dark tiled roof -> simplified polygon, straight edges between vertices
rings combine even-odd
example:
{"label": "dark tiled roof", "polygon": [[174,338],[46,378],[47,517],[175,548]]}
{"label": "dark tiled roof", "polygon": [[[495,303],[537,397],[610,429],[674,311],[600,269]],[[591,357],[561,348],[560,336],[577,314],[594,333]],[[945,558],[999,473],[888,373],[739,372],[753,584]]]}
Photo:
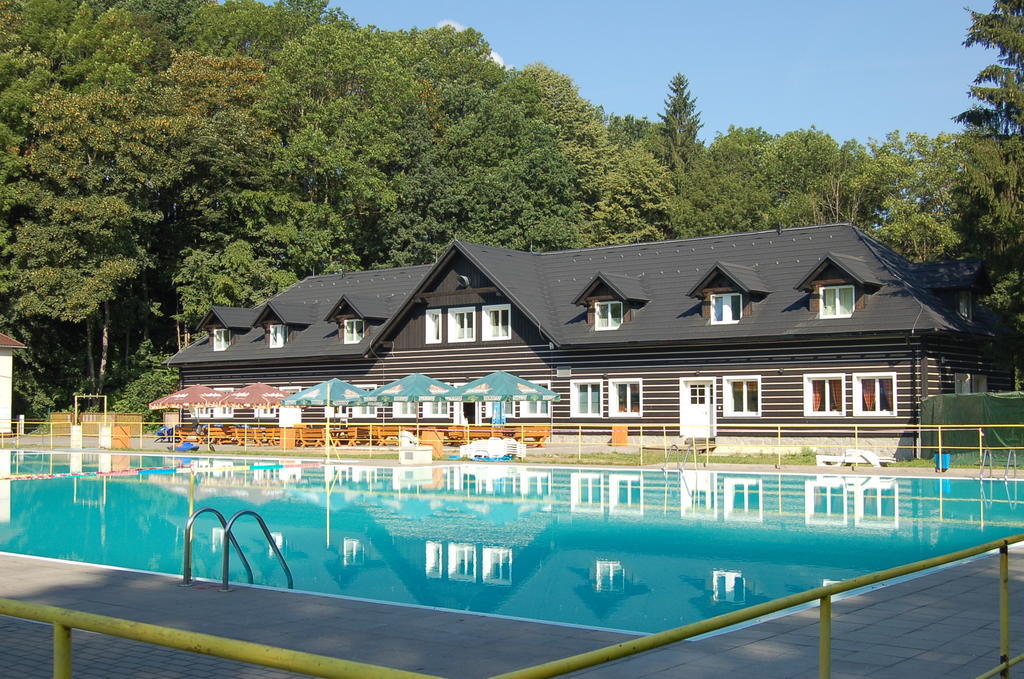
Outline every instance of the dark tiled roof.
{"label": "dark tiled roof", "polygon": [[723,274],[742,290],[749,293],[760,294],[767,294],[772,292],[754,268],[732,263],[717,261],[709,268],[707,272],[686,294],[690,297],[697,297],[706,287],[712,278],[719,273]]}
{"label": "dark tiled roof", "polygon": [[988,282],[983,263],[981,259],[973,259],[939,261],[912,264],[911,267],[921,284],[932,289],[955,289],[988,288]]}
{"label": "dark tiled roof", "polygon": [[[963,319],[934,292],[946,270],[959,282],[959,270],[971,271],[974,264],[942,263],[935,267],[914,264],[847,223],[806,227],[544,253],[533,253],[459,242],[435,265],[310,277],[270,300],[269,304],[309,309],[314,322],[280,350],[264,347],[262,328],[244,333],[226,352],[217,352],[216,360],[258,360],[270,357],[357,356],[366,352],[370,342],[383,335],[383,327],[358,344],[344,345],[338,341],[335,325],[323,319],[343,296],[351,295],[358,309],[370,302],[390,317],[384,329],[401,321],[395,312],[413,303],[422,280],[453,253],[460,253],[476,265],[554,344],[565,347],[607,344],[650,344],[866,333],[947,331],[992,336],[997,326],[993,315],[981,309],[971,322]],[[793,287],[827,260],[833,262],[863,284],[869,293],[865,306],[849,318],[822,319],[808,309],[808,294]],[[745,287],[772,294],[752,304],[750,314],[733,325],[712,325],[700,315],[700,303],[685,296],[716,267]],[[574,302],[580,291],[598,276],[622,289],[622,295],[643,295],[648,303],[615,332],[595,332]],[[214,358],[204,340],[174,356],[169,363],[207,362]]]}
{"label": "dark tiled roof", "polygon": [[[327,313],[343,295],[353,294],[387,308],[389,316],[430,269],[430,265],[377,270],[309,277],[275,296],[269,301],[286,304],[291,309],[305,308],[309,311],[310,325],[292,334],[284,347],[271,349],[265,345],[263,327],[236,332],[227,350],[214,353],[207,338],[199,340],[169,359],[168,364],[175,365],[216,361],[255,361],[280,358],[284,359],[341,356],[359,357],[366,351],[372,336],[356,344],[344,344],[339,340],[335,323],[323,320]],[[251,311],[254,322],[256,313],[262,311],[262,305]]]}

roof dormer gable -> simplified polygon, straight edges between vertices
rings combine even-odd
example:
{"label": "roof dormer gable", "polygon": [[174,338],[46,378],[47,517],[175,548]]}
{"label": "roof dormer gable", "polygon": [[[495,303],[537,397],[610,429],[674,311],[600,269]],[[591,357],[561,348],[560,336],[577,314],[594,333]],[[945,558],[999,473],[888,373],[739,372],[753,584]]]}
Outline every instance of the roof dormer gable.
{"label": "roof dormer gable", "polygon": [[579,306],[586,306],[594,299],[614,299],[637,306],[642,306],[651,300],[644,289],[640,279],[618,274],[612,274],[604,272],[598,272],[584,287],[572,303]]}
{"label": "roof dormer gable", "polygon": [[757,271],[753,268],[732,263],[718,261],[708,269],[707,273],[687,292],[687,296],[699,299],[705,298],[709,292],[741,292],[758,299],[770,294],[770,290]]}
{"label": "roof dormer gable", "polygon": [[210,310],[204,317],[197,327],[201,330],[210,330],[220,328],[243,332],[248,331],[253,325],[253,319],[257,310],[242,307],[212,306]]}
{"label": "roof dormer gable", "polygon": [[842,285],[857,285],[865,293],[873,293],[883,286],[863,259],[848,255],[830,252],[819,259],[804,278],[794,286],[794,289],[806,292],[815,292],[823,286]]}
{"label": "roof dormer gable", "polygon": [[371,297],[345,294],[333,305],[328,313],[322,320],[337,323],[344,320],[355,318],[379,321],[387,319],[391,314],[381,300]]}
{"label": "roof dormer gable", "polygon": [[278,301],[268,301],[258,313],[253,323],[253,327],[281,324],[296,328],[302,328],[310,325],[312,321],[311,307],[300,304],[289,304]]}

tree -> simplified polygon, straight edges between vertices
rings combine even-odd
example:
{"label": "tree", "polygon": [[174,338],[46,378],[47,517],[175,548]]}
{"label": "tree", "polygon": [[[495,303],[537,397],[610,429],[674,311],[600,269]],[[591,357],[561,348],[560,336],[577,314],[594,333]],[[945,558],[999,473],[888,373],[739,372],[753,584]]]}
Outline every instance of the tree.
{"label": "tree", "polygon": [[690,94],[688,78],[678,72],[673,78],[669,86],[669,96],[665,102],[665,109],[659,116],[661,122],[658,132],[657,155],[673,173],[680,173],[686,170],[703,147],[697,136],[702,125],[699,113],[696,108],[697,99]]}
{"label": "tree", "polygon": [[[990,301],[1017,331],[1017,338],[1024,328],[1024,277],[1020,273],[1020,263],[1024,255],[1024,68],[1024,0],[996,0],[990,13],[971,12],[972,22],[964,46],[979,45],[999,51],[997,63],[984,68],[975,79],[970,94],[978,103],[955,118],[967,127],[962,143],[967,159],[961,190],[966,203],[961,228],[965,240],[975,253],[985,257],[993,275],[995,292]],[[1024,358],[1020,341],[1004,344],[1012,351],[1019,386]]]}
{"label": "tree", "polygon": [[874,227],[873,235],[914,261],[933,261],[957,257],[963,248],[962,233],[958,230],[961,208],[958,193],[966,157],[955,135],[941,134],[933,137],[913,132],[903,136],[894,131],[882,142],[870,143],[871,162],[868,168],[870,179],[882,196],[871,222],[862,225]]}

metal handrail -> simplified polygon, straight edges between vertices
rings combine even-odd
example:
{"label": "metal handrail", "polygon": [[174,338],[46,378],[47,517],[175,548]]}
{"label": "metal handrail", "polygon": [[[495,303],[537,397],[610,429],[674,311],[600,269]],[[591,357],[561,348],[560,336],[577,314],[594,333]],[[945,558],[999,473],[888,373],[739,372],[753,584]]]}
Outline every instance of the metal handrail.
{"label": "metal handrail", "polygon": [[[184,533],[184,549],[182,586],[189,586],[192,582],[192,536],[193,526],[198,517],[205,513],[211,513],[216,516],[224,530],[224,535],[236,549],[245,569],[249,585],[254,583],[253,571],[240,546],[235,538],[227,531],[227,522],[222,513],[212,507],[203,507],[192,513],[187,522]],[[225,550],[228,544],[224,544]]]}
{"label": "metal handrail", "polygon": [[0,615],[52,624],[53,628],[53,676],[57,679],[69,679],[72,675],[72,656],[71,629],[77,629],[210,656],[318,677],[341,679],[364,679],[371,676],[380,679],[441,679],[436,676],[379,666],[202,633],[182,630],[146,623],[40,604],[0,598]]}
{"label": "metal handrail", "polygon": [[1009,583],[1008,545],[1024,542],[1024,534],[1017,535],[932,558],[879,571],[833,584],[816,588],[752,606],[736,611],[569,657],[493,676],[489,679],[546,679],[610,662],[791,608],[817,601],[819,605],[819,677],[829,677],[831,670],[831,604],[833,596],[863,587],[998,550],[1000,575],[999,595],[1000,645],[1000,665],[976,679],[983,679],[993,676],[1024,660],[1024,654],[1010,658],[1009,653]]}
{"label": "metal handrail", "polygon": [[[223,548],[222,591],[230,591],[229,584],[229,561],[230,553],[228,549],[228,539],[234,540],[232,532],[234,522],[243,516],[250,515],[256,519],[264,534],[269,545],[275,554],[286,576],[288,589],[294,589],[292,573],[263,518],[256,511],[245,509],[237,512],[228,520],[224,531]],[[250,585],[252,581],[250,576]]]}

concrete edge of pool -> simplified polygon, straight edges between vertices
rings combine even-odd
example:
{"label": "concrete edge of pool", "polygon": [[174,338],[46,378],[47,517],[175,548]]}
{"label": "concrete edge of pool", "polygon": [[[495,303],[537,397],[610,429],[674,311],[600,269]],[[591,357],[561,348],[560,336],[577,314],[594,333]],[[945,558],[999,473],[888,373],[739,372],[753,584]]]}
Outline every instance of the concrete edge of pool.
{"label": "concrete edge of pool", "polygon": [[[0,553],[3,596],[235,638],[455,678],[478,678],[582,652],[631,638],[614,632],[304,593],[261,587],[238,587],[226,595],[206,582],[195,588],[181,588],[174,576]],[[834,676],[973,676],[997,664],[996,560],[985,557],[838,600],[834,603],[833,642]],[[750,671],[755,663],[760,677],[817,677],[817,611],[811,608],[710,637],[684,642],[573,675],[592,677],[675,677],[683,667],[689,677],[714,677]],[[204,658],[106,639],[111,649],[104,657],[81,654],[79,664],[101,663],[106,677],[142,676],[147,659],[160,663],[162,676],[244,677],[291,676],[284,673],[246,674],[237,669],[210,670]],[[46,626],[8,621],[9,625],[33,625],[39,630],[25,632],[35,640],[6,649],[10,658],[49,658],[51,637]],[[1011,588],[1018,593],[1024,585],[1024,559],[1011,557]],[[1024,613],[1013,614],[1014,648],[1021,648]],[[180,675],[167,671],[166,653],[176,654]],[[75,643],[90,643],[89,635],[78,633]],[[130,660],[115,660],[121,652],[129,654]]]}

